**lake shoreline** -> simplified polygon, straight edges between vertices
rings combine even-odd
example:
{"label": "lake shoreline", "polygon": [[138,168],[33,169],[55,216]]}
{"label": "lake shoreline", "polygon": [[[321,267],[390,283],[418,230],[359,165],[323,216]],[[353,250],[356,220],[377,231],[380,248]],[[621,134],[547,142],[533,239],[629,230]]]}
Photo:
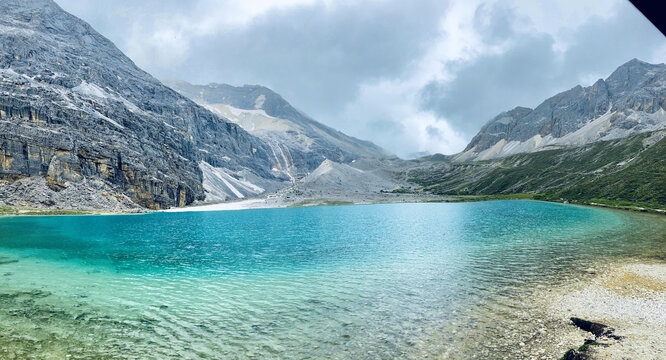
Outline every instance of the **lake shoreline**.
{"label": "lake shoreline", "polygon": [[383,204],[418,203],[457,203],[504,200],[526,200],[605,209],[627,211],[635,213],[666,215],[666,210],[638,207],[615,206],[601,203],[587,202],[554,201],[535,198],[533,194],[485,195],[471,195],[447,196],[429,194],[425,195],[408,193],[404,194],[383,193],[377,194],[364,195],[364,199],[356,200],[350,195],[326,197],[286,199],[278,196],[268,196],[208,204],[198,204],[182,207],[175,207],[163,210],[140,209],[124,212],[114,212],[98,210],[64,209],[9,207],[0,208],[0,217],[13,216],[82,216],[133,215],[167,212],[171,213],[190,212],[226,211],[260,209],[268,209],[298,207]]}

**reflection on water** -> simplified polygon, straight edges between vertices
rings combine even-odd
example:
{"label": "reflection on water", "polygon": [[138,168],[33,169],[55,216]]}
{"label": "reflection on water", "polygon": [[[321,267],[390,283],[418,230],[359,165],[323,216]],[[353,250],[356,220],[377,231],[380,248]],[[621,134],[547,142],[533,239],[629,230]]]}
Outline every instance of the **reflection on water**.
{"label": "reflection on water", "polygon": [[[521,321],[521,300],[535,289],[551,285],[593,262],[621,257],[665,256],[666,224],[662,217],[527,201],[499,201],[452,204],[403,204],[255,210],[207,213],[167,213],[133,216],[109,216],[14,218],[0,218],[0,327],[0,358],[50,357],[135,358],[359,358],[375,359],[445,354],[452,357],[473,353],[497,339],[509,338],[498,324]],[[477,336],[490,336],[483,345],[464,334],[472,330]]]}

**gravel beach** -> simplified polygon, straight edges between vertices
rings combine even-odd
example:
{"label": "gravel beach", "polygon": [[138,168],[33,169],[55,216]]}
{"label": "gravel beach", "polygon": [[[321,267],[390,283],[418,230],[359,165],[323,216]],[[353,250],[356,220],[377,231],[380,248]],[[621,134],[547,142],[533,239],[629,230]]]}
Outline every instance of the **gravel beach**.
{"label": "gravel beach", "polygon": [[[621,336],[622,340],[604,339],[596,339],[602,345],[590,346],[587,354],[592,359],[666,359],[666,263],[633,263],[585,269],[589,276],[560,288],[553,289],[536,297],[543,307],[547,315],[561,324],[570,323],[568,318],[577,317],[606,325],[615,329],[615,334]],[[581,330],[572,325],[563,327],[557,331],[562,336],[573,338],[581,336]],[[595,339],[591,333],[583,333],[587,339]],[[583,345],[584,338],[578,345]]]}

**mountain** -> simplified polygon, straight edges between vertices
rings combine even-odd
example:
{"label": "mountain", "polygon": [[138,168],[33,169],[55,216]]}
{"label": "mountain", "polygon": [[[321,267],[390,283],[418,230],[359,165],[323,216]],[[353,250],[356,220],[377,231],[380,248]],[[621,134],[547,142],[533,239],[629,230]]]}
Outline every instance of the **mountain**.
{"label": "mountain", "polygon": [[392,157],[382,149],[368,141],[363,141],[344,134],[318,122],[296,109],[279,95],[266,87],[255,85],[247,85],[239,87],[223,84],[193,85],[183,81],[166,81],[164,82],[178,92],[219,115],[229,119],[247,131],[263,140],[270,146],[273,160],[277,165],[277,169],[287,171],[294,179],[303,177],[315,169],[326,159],[339,163],[350,163],[361,158],[382,159]]}
{"label": "mountain", "polygon": [[606,80],[600,79],[591,86],[585,87],[578,86],[549,98],[534,109],[519,107],[500,114],[485,124],[463,152],[454,156],[455,160],[480,160],[498,158],[515,154],[563,147],[584,145],[592,142],[616,139],[638,133],[654,131],[666,128],[666,64],[651,64],[634,59],[617,68]]}
{"label": "mountain", "polygon": [[236,124],[202,107],[168,87],[140,69],[108,40],[83,21],[67,13],[51,0],[3,0],[0,5],[0,187],[11,188],[0,200],[9,205],[121,208],[139,205],[154,209],[185,205],[212,197],[216,198],[239,197],[264,191],[288,179],[288,175],[275,162],[274,149]]}
{"label": "mountain", "polygon": [[487,123],[473,139],[464,151],[453,156],[435,155],[416,159],[403,169],[404,177],[420,192],[451,195],[494,196],[513,196],[517,194],[538,199],[637,208],[666,209],[666,69],[666,64],[653,65],[634,59],[617,68],[607,79],[585,88],[579,86],[551,97],[534,109],[518,107],[498,115]]}
{"label": "mountain", "polygon": [[666,209],[666,130],[633,134],[625,138],[595,142],[582,146],[551,149],[529,153],[523,153],[485,161],[453,161],[447,158],[435,160],[431,159],[421,160],[406,172],[411,182],[420,186],[420,190],[437,194],[462,195],[493,195],[530,194],[539,199],[588,203],[605,203],[623,206],[639,206],[657,209]]}

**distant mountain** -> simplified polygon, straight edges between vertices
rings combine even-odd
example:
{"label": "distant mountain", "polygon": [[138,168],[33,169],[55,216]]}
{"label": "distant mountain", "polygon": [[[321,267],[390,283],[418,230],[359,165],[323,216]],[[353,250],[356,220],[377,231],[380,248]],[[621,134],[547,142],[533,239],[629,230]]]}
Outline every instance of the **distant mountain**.
{"label": "distant mountain", "polygon": [[319,123],[296,109],[279,95],[266,87],[255,85],[236,87],[224,84],[193,85],[183,81],[166,81],[164,82],[178,92],[219,115],[229,119],[250,133],[262,139],[270,146],[271,154],[279,170],[285,170],[297,179],[303,177],[315,169],[326,159],[341,163],[348,163],[363,158],[380,159],[392,157],[382,149],[370,142],[357,139]]}
{"label": "distant mountain", "polygon": [[666,211],[666,130],[634,134],[620,139],[600,141],[580,146],[517,154],[501,158],[484,161],[452,161],[448,158],[426,158],[415,161],[412,168],[405,175],[423,191],[439,194],[460,195],[501,195],[522,194],[539,199],[570,202],[604,204],[629,208],[644,207]]}
{"label": "distant mountain", "polygon": [[549,98],[534,109],[519,107],[500,114],[488,122],[472,140],[464,151],[453,158],[457,160],[480,160],[498,158],[515,154],[571,146],[578,146],[594,142],[622,138],[633,134],[653,131],[666,128],[666,64],[651,64],[634,59],[617,68],[606,80],[600,79],[591,86],[587,87],[578,86]]}
{"label": "distant mountain", "polygon": [[[2,0],[0,4],[0,185],[11,186],[16,190],[0,198],[0,202],[16,205],[113,208],[135,203],[148,208],[162,208],[185,205],[211,196],[215,198],[240,197],[258,193],[288,179],[275,159],[274,148],[237,125],[182,96],[140,69],[110,42],[81,20],[67,13],[51,0]],[[266,105],[272,104],[272,97],[267,97]]]}

